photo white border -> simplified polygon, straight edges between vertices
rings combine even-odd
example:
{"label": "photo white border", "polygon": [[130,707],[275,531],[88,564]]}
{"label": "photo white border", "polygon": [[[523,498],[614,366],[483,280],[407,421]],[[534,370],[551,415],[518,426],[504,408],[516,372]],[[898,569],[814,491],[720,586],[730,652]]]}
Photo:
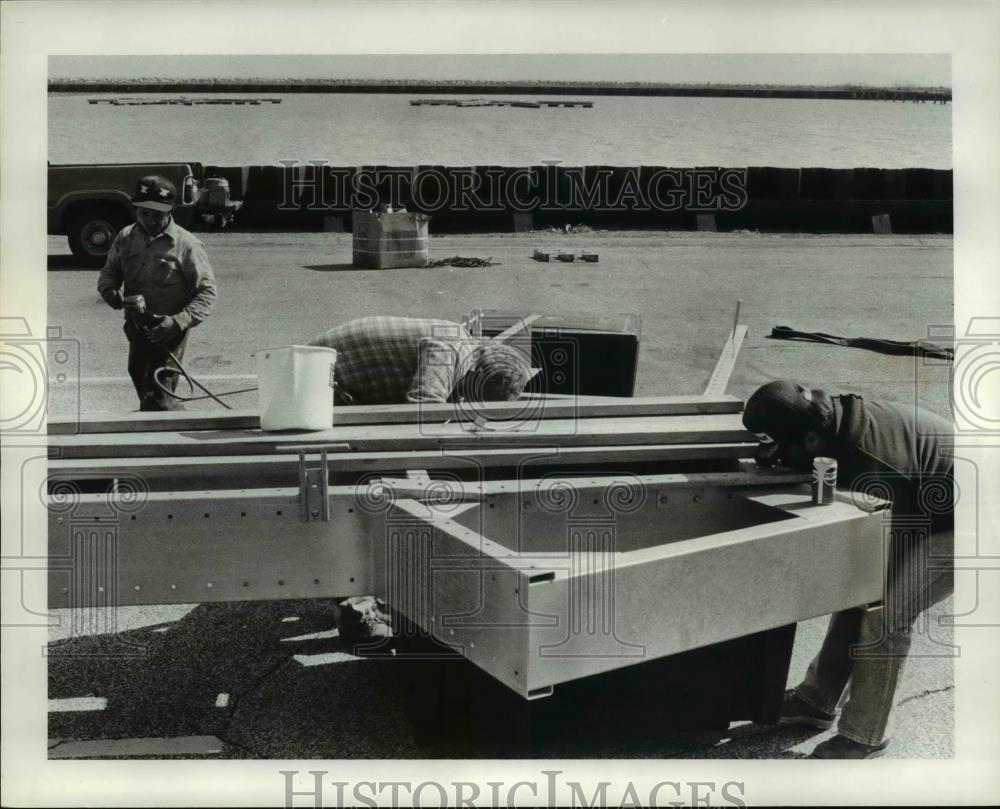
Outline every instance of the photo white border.
{"label": "photo white border", "polygon": [[[721,52],[766,53],[945,53],[952,54],[955,192],[955,313],[959,332],[970,317],[1000,313],[996,303],[1000,230],[997,201],[1000,104],[1000,15],[996,3],[900,2],[738,2],[682,3],[452,2],[319,4],[312,2],[25,2],[4,2],[0,32],[0,212],[0,306],[4,315],[26,317],[35,334],[43,333],[46,320],[46,236],[44,228],[47,60],[50,54],[234,53],[594,53]],[[543,769],[558,769],[585,784],[633,781],[641,791],[660,781],[743,781],[748,805],[883,804],[963,805],[1000,801],[1000,710],[1000,633],[994,627],[955,630],[963,655],[956,662],[956,734],[954,760],[843,762],[713,760],[489,761],[294,761],[48,761],[46,755],[45,629],[3,629],[3,805],[10,806],[282,805],[284,769],[328,769],[330,780],[470,780],[538,780]],[[22,531],[45,533],[43,507],[20,514],[20,459],[39,450],[7,445],[3,461],[3,554]],[[979,577],[981,614],[999,617],[996,569]],[[1000,492],[995,448],[981,448],[981,492]],[[997,541],[997,524],[982,525]]]}

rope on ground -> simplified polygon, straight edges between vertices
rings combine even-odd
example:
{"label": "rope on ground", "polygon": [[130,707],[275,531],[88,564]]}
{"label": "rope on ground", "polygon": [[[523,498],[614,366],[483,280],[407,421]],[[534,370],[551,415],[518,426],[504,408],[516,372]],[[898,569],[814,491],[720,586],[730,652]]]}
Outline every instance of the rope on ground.
{"label": "rope on ground", "polygon": [[775,339],[823,343],[858,348],[888,355],[907,356],[918,356],[954,361],[954,349],[940,346],[925,340],[900,341],[883,338],[873,338],[863,337],[847,338],[820,332],[809,332],[799,331],[786,326],[774,326],[768,338]]}
{"label": "rope on ground", "polygon": [[430,267],[443,267],[447,266],[463,268],[468,268],[485,267],[499,265],[501,262],[494,262],[491,257],[484,259],[476,257],[457,256],[431,261],[425,266]]}

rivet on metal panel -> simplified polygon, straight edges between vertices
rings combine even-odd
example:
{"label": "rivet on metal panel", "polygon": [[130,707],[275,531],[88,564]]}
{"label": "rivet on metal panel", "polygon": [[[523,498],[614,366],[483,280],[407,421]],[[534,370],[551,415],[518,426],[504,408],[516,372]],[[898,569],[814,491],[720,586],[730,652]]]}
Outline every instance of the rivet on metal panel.
{"label": "rivet on metal panel", "polygon": [[278,580],[278,582],[277,582],[279,586],[283,586],[284,584],[284,580]]}
{"label": "rivet on metal panel", "polygon": [[177,590],[177,585],[175,584],[171,584],[170,587],[171,590]]}
{"label": "rivet on metal panel", "polygon": [[210,589],[213,587],[213,583],[211,582],[207,582],[206,584],[206,588]]}
{"label": "rivet on metal panel", "polygon": [[[317,578],[313,580],[315,585],[319,585],[320,583],[320,579]],[[353,580],[354,579],[350,580],[353,581]]]}
{"label": "rivet on metal panel", "polygon": [[694,495],[692,499],[694,503],[701,503],[703,498],[699,495]]}
{"label": "rivet on metal panel", "polygon": [[106,589],[102,586],[98,586],[97,590],[98,590],[99,593],[103,593],[105,590]]}
{"label": "rivet on metal panel", "polygon": [[134,588],[135,591],[140,591],[141,589],[140,585],[135,585]]}
{"label": "rivet on metal panel", "polygon": [[56,519],[58,524],[62,524],[64,522],[64,518],[60,517]]}
{"label": "rivet on metal panel", "polygon": [[68,594],[68,589],[67,587],[63,587],[62,589],[61,587],[61,593],[65,595],[66,594]]}
{"label": "rivet on metal panel", "polygon": [[659,502],[661,505],[666,504],[668,503],[669,497],[665,495],[661,495],[659,498]]}

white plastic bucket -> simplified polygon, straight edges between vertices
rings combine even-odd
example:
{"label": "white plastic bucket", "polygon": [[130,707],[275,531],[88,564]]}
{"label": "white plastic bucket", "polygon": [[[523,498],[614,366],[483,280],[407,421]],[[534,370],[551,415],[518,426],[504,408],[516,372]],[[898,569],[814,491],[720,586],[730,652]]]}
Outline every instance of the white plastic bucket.
{"label": "white plastic bucket", "polygon": [[255,352],[258,375],[258,399],[261,427],[264,431],[285,430],[325,430],[333,426],[333,398],[334,370],[337,351],[325,347],[292,345],[284,347],[265,349]]}

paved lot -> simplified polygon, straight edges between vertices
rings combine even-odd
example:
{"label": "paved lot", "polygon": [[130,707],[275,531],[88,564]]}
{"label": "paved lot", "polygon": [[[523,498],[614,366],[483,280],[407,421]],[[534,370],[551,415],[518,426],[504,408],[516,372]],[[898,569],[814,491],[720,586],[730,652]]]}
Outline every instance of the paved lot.
{"label": "paved lot", "polygon": [[[219,280],[221,297],[217,314],[192,335],[188,367],[218,392],[244,386],[254,372],[252,350],[302,341],[353,315],[394,313],[457,318],[474,308],[637,313],[644,319],[637,394],[697,393],[703,389],[731,324],[735,300],[741,298],[750,336],[728,392],[745,397],[760,383],[778,377],[947,410],[946,369],[845,348],[773,341],[765,337],[776,324],[851,336],[914,339],[927,336],[927,327],[952,321],[952,243],[949,237],[825,237],[638,233],[492,235],[432,238],[432,257],[479,256],[502,262],[495,268],[356,271],[351,267],[349,234],[206,234],[205,241]],[[51,756],[125,755],[289,758],[470,757],[503,755],[484,746],[416,745],[405,709],[405,668],[393,660],[348,656],[333,630],[333,601],[122,608],[104,622],[62,612],[49,658]],[[79,346],[79,374],[51,386],[51,414],[132,410],[132,390],[124,375],[125,344],[117,317],[95,294],[96,271],[77,269],[61,238],[50,238],[49,321]],[[919,632],[899,695],[898,732],[889,756],[939,758],[953,755],[953,677],[949,628],[939,620],[952,612],[951,599],[931,611],[927,628]],[[662,739],[633,740],[626,729],[610,729],[598,742],[569,738],[551,740],[538,754],[550,757],[796,757],[807,753],[825,734],[735,724],[721,741],[665,733]],[[796,682],[823,638],[825,618],[799,625],[789,680]],[[599,252],[599,264],[540,264],[529,258],[533,247],[562,247]],[[233,397],[235,406],[253,407],[254,394]],[[108,746],[116,738],[153,741]]]}

